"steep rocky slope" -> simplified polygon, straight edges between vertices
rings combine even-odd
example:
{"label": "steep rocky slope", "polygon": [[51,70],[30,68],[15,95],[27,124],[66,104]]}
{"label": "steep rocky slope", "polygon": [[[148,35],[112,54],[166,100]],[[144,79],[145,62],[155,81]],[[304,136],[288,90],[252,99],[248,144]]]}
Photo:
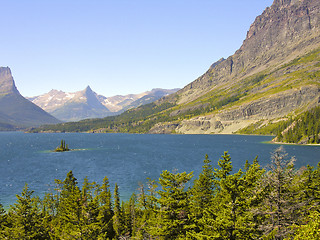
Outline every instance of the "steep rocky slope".
{"label": "steep rocky slope", "polygon": [[12,76],[11,71],[8,67],[0,67],[0,130],[12,130],[25,127],[38,126],[44,124],[53,124],[61,122],[40,108],[23,97],[16,88],[14,80]]}
{"label": "steep rocky slope", "polygon": [[[182,133],[232,133],[246,126],[262,119],[271,120],[284,116],[297,110],[302,110],[318,104],[320,95],[319,84],[319,54],[317,50],[320,46],[320,1],[312,0],[275,0],[272,6],[267,8],[252,24],[240,49],[227,59],[222,59],[212,65],[207,72],[178,92],[176,96],[171,96],[179,106],[179,110],[172,113],[178,115],[187,111],[191,112],[195,109],[211,108],[200,116],[190,119],[181,121],[175,131]],[[161,124],[150,130],[155,133],[162,132]],[[230,99],[222,106],[218,103]],[[312,51],[316,53],[307,55]]]}
{"label": "steep rocky slope", "polygon": [[54,130],[65,129],[75,129],[84,131],[98,127],[105,126],[107,131],[122,132],[177,133],[234,133],[241,129],[258,122],[263,125],[274,122],[289,115],[296,115],[318,105],[320,101],[320,0],[275,0],[252,24],[242,45],[234,54],[226,59],[221,59],[212,65],[203,75],[174,94],[162,98],[150,105],[131,110],[116,119],[105,119],[97,121],[75,123],[75,125],[57,126]]}
{"label": "steep rocky slope", "polygon": [[242,80],[246,77],[264,70],[276,67],[280,64],[289,62],[298,56],[304,55],[308,52],[320,46],[320,40],[319,36],[320,32],[320,18],[319,1],[313,0],[275,0],[272,6],[267,8],[261,15],[257,17],[247,33],[247,36],[239,50],[233,55],[226,59],[222,59],[212,65],[206,73],[188,85],[179,92],[179,104],[194,100],[206,93],[216,88],[225,84],[231,84]]}

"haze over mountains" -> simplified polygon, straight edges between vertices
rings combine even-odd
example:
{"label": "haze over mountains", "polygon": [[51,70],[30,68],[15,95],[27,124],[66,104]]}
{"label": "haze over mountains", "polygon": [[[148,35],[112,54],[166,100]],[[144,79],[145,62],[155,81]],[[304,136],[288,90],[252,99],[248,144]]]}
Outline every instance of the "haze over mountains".
{"label": "haze over mountains", "polygon": [[231,56],[226,59],[222,59],[213,64],[203,75],[177,92],[159,100],[150,105],[145,105],[116,118],[108,118],[92,121],[87,121],[64,125],[53,126],[50,130],[59,131],[88,131],[92,129],[104,127],[106,131],[111,132],[188,133],[232,133],[249,126],[259,128],[305,111],[320,104],[320,0],[274,0],[273,4],[257,17],[251,26],[241,47]]}
{"label": "haze over mountains", "polygon": [[101,118],[103,117],[117,115],[129,109],[153,102],[165,96],[174,93],[180,89],[156,89],[138,94],[120,95],[109,97],[96,94],[88,85],[84,90],[72,93],[67,93],[62,91],[54,90],[39,96],[28,98],[29,100],[60,120],[67,121],[76,121],[91,118]]}

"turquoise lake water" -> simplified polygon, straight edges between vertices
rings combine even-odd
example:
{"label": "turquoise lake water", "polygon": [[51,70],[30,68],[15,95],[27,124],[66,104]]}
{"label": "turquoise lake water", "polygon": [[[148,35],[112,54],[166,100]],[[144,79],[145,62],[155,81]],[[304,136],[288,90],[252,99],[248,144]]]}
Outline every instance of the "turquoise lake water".
{"label": "turquoise lake water", "polygon": [[[36,195],[42,196],[46,192],[50,192],[54,187],[54,179],[64,179],[67,173],[72,170],[79,183],[87,176],[90,182],[94,181],[101,183],[105,175],[109,178],[112,192],[116,182],[119,186],[121,199],[126,200],[138,187],[139,182],[144,183],[147,178],[158,179],[160,174],[164,170],[186,172],[194,171],[196,177],[200,172],[205,154],[208,154],[214,166],[217,166],[217,161],[226,150],[230,153],[235,171],[244,166],[245,160],[252,162],[256,155],[261,165],[265,166],[270,163],[270,152],[274,151],[279,145],[268,144],[262,143],[273,139],[268,136],[218,135],[164,135],[132,134],[99,134],[77,133],[55,133],[27,134],[19,132],[0,132],[0,202],[7,207],[16,201],[16,194],[20,194],[25,184],[28,183],[29,188],[35,191]],[[288,155],[297,157],[296,168],[309,164],[315,166],[320,160],[320,146],[313,146],[284,145]],[[65,140],[70,148],[83,150],[70,152],[56,153],[50,151],[60,145],[61,138]]]}

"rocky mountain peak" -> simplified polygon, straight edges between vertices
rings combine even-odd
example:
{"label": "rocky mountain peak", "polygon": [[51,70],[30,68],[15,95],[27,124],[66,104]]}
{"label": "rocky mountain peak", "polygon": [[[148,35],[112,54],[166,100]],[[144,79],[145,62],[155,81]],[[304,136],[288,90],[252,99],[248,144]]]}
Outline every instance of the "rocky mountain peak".
{"label": "rocky mountain peak", "polygon": [[85,89],[84,91],[87,92],[93,92],[90,86],[88,85]]}
{"label": "rocky mountain peak", "polygon": [[242,77],[251,75],[282,63],[289,62],[301,55],[320,47],[320,0],[274,0],[272,6],[266,8],[262,14],[256,18],[252,24],[242,45],[234,54],[226,59],[221,59],[212,65],[207,72],[178,92],[183,96],[179,96],[179,103],[190,102],[215,88],[221,86],[227,83],[235,83],[235,81],[241,81]]}
{"label": "rocky mountain peak", "polygon": [[305,0],[274,0],[273,6],[283,7],[287,6],[292,5],[299,2],[303,2]]}
{"label": "rocky mountain peak", "polygon": [[14,80],[12,76],[11,71],[9,67],[0,67],[0,94],[6,94],[15,93],[19,93],[15,85]]}

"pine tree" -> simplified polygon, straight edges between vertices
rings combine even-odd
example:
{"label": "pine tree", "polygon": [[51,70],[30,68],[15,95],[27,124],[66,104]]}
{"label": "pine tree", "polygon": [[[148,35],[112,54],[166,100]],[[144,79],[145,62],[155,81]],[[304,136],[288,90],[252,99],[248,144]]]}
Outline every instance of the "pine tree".
{"label": "pine tree", "polygon": [[83,239],[83,227],[82,220],[83,222],[82,209],[83,201],[80,189],[77,185],[77,180],[73,174],[71,170],[67,175],[66,179],[62,182],[59,180],[55,180],[58,185],[58,189],[57,190],[59,195],[58,197],[57,222],[55,228],[55,237],[70,238]]}
{"label": "pine tree", "polygon": [[112,196],[110,190],[109,180],[107,176],[103,178],[103,184],[98,188],[95,199],[99,206],[99,214],[97,218],[99,223],[99,237],[103,239],[107,239],[108,238],[112,239],[114,237],[115,233],[113,228],[113,224],[112,220],[114,213],[113,215],[112,204]]}
{"label": "pine tree", "polygon": [[185,185],[190,181],[193,175],[192,171],[190,174],[184,173],[186,172],[173,174],[166,170],[162,172],[159,179],[159,183],[162,189],[157,192],[160,196],[157,200],[158,205],[159,203],[160,208],[157,215],[155,219],[151,219],[150,225],[152,225],[150,233],[155,237],[159,237],[162,239],[185,239],[188,226],[190,225],[189,215],[190,215],[189,205],[190,197],[190,192],[185,189]]}
{"label": "pine tree", "polygon": [[99,232],[100,227],[98,222],[99,208],[98,202],[94,200],[94,191],[97,187],[97,184],[94,182],[90,183],[86,177],[82,185],[81,194],[82,194],[81,198],[82,202],[81,211],[81,218],[80,223],[82,226],[82,235],[84,239],[97,239]]}
{"label": "pine tree", "polygon": [[299,198],[300,202],[304,202],[303,207],[301,210],[306,212],[311,211],[309,210],[316,211],[314,210],[320,211],[320,162],[319,162],[316,169],[315,168],[308,165],[306,170],[302,173],[301,181],[299,183],[299,190],[300,190],[299,194]]}
{"label": "pine tree", "polygon": [[200,231],[200,225],[199,221],[203,216],[205,210],[208,209],[211,204],[212,200],[214,196],[214,192],[215,188],[214,183],[213,169],[212,168],[211,161],[206,154],[203,162],[202,171],[197,179],[195,179],[193,186],[191,190],[190,205],[192,224],[188,232],[188,236],[193,236]]}
{"label": "pine tree", "polygon": [[202,217],[203,209],[205,209],[209,206],[214,194],[214,180],[213,171],[211,163],[211,161],[208,157],[208,155],[205,155],[205,158],[203,162],[202,171],[199,175],[198,179],[195,180],[192,189],[192,196],[191,200],[192,206],[192,210],[198,217]]}
{"label": "pine tree", "polygon": [[270,166],[270,170],[263,176],[262,183],[268,192],[261,207],[261,209],[267,217],[266,221],[261,226],[261,227],[265,235],[272,237],[275,239],[283,239],[292,232],[291,227],[297,220],[297,211],[299,208],[296,198],[299,194],[294,187],[294,178],[296,174],[294,167],[295,158],[288,159],[283,147],[279,147],[272,155],[272,162]]}
{"label": "pine tree", "polygon": [[133,193],[128,202],[123,202],[122,209],[123,216],[124,222],[124,232],[126,237],[128,238],[134,236],[135,236],[137,228],[137,216],[136,201],[136,197]]}
{"label": "pine tree", "polygon": [[117,184],[115,184],[114,195],[114,211],[113,222],[113,226],[115,233],[115,237],[118,238],[122,235],[123,231],[123,218],[120,204],[120,200],[119,189]]}
{"label": "pine tree", "polygon": [[8,220],[12,228],[7,230],[6,235],[9,236],[9,239],[46,239],[49,237],[47,232],[42,224],[42,217],[39,210],[39,200],[32,196],[33,192],[29,190],[28,185],[26,184],[21,194],[22,195],[17,195],[17,203],[10,207],[9,211]]}
{"label": "pine tree", "polygon": [[224,153],[224,155],[220,156],[223,158],[218,160],[218,165],[220,168],[221,169],[216,169],[215,167],[214,177],[217,179],[225,179],[231,172],[233,168],[230,155],[226,150]]}
{"label": "pine tree", "polygon": [[8,224],[7,221],[7,214],[3,207],[3,206],[0,202],[0,239],[5,239],[5,230]]}
{"label": "pine tree", "polygon": [[230,155],[225,152],[222,161],[220,158],[219,163],[220,169],[215,169],[214,175],[218,177],[214,180],[218,191],[214,195],[210,205],[205,210],[202,218],[197,222],[200,229],[198,233],[189,234],[191,239],[253,239],[260,235],[259,234],[257,222],[258,218],[250,209],[256,208],[261,201],[261,191],[257,190],[258,181],[263,172],[255,158],[253,164],[246,163],[244,171],[240,169],[237,173],[231,174],[230,172],[232,168]]}
{"label": "pine tree", "polygon": [[148,179],[148,181],[145,185],[140,183],[139,186],[137,198],[137,208],[136,215],[140,216],[138,217],[136,226],[137,230],[135,236],[138,239],[149,239],[151,238],[150,234],[152,227],[154,223],[150,220],[156,218],[156,215],[159,210],[159,206],[157,204],[157,196],[156,190],[158,186],[158,183],[154,180]]}
{"label": "pine tree", "polygon": [[295,234],[292,234],[291,237],[295,240],[318,239],[320,239],[320,230],[319,232],[320,226],[320,213],[317,211],[312,211],[310,215],[306,217],[305,224],[299,225],[301,226],[296,225],[295,228]]}

